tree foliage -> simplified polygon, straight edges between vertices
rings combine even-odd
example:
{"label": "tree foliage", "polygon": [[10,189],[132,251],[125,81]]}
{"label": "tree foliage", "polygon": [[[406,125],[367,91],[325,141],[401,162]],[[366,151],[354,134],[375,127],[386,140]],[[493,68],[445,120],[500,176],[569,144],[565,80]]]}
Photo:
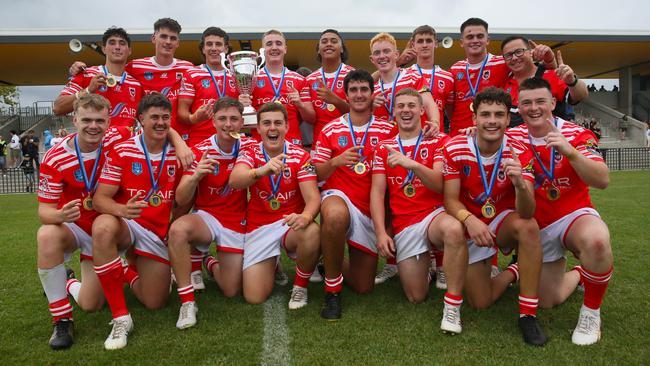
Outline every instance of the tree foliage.
{"label": "tree foliage", "polygon": [[10,106],[16,106],[19,102],[19,91],[17,86],[0,86],[0,104],[4,104]]}

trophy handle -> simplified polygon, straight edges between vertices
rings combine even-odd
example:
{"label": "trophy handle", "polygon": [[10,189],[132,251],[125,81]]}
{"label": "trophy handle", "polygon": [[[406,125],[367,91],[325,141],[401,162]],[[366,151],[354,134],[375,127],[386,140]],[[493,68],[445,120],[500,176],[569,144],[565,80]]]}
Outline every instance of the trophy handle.
{"label": "trophy handle", "polygon": [[259,56],[261,59],[261,61],[259,65],[258,64],[258,69],[264,66],[265,62],[265,50],[264,48],[260,48],[259,51]]}
{"label": "trophy handle", "polygon": [[224,69],[224,70],[228,70],[228,67],[226,65],[226,54],[223,52],[221,52],[220,55],[221,60],[221,64]]}

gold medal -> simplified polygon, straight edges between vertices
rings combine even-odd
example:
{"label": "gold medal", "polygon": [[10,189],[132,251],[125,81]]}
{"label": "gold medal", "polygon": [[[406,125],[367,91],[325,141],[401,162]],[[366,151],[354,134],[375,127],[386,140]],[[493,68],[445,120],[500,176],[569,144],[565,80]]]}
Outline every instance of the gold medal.
{"label": "gold medal", "polygon": [[364,163],[362,162],[358,162],[358,163],[354,165],[354,169],[355,173],[361,175],[365,173],[366,171],[366,167]]}
{"label": "gold medal", "polygon": [[554,201],[560,198],[560,190],[556,187],[553,184],[547,191],[547,198],[552,201]]}
{"label": "gold medal", "polygon": [[413,186],[414,185],[410,183],[406,185],[403,190],[405,195],[405,196],[410,198],[415,196],[416,192],[416,188]]}
{"label": "gold medal", "polygon": [[117,85],[117,81],[114,75],[110,74],[108,74],[106,78],[106,85],[109,87],[113,87]]}
{"label": "gold medal", "polygon": [[279,100],[274,100],[274,103],[282,105],[282,102]]}
{"label": "gold medal", "polygon": [[494,205],[489,201],[491,200],[487,200],[484,204],[481,209],[482,214],[485,218],[489,218],[489,219],[493,218],[496,214],[496,209]]}
{"label": "gold medal", "polygon": [[275,198],[273,198],[269,201],[269,205],[271,209],[275,211],[279,209],[281,205],[279,201]]}
{"label": "gold medal", "polygon": [[92,198],[89,196],[83,200],[82,205],[85,210],[91,210],[93,209],[92,202]]}
{"label": "gold medal", "polygon": [[229,134],[232,138],[237,139],[237,140],[241,138],[241,136],[239,132],[234,131],[230,131]]}
{"label": "gold medal", "polygon": [[337,109],[336,108],[333,104],[328,104],[327,106],[327,110],[331,112],[333,112]]}
{"label": "gold medal", "polygon": [[154,194],[150,197],[149,202],[149,204],[154,207],[158,207],[159,206],[162,204],[163,198],[158,194]]}

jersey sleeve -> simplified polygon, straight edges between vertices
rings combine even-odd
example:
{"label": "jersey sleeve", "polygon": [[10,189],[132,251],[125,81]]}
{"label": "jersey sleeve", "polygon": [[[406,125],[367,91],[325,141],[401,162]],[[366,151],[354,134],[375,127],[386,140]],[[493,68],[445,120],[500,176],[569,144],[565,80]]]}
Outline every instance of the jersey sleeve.
{"label": "jersey sleeve", "polygon": [[112,149],[114,146],[132,137],[133,136],[133,132],[131,128],[123,126],[113,126],[108,129],[104,136],[102,144],[104,149],[108,150]]}
{"label": "jersey sleeve", "polygon": [[73,78],[69,80],[65,87],[61,92],[60,95],[74,95],[79,92],[85,88],[89,85],[89,78],[86,78],[85,73],[81,72],[73,77]]}
{"label": "jersey sleeve", "polygon": [[594,133],[589,130],[585,129],[576,136],[572,142],[572,145],[584,156],[590,159],[595,161],[604,162],[602,156],[598,150],[598,140]]}
{"label": "jersey sleeve", "polygon": [[302,102],[307,103],[311,103],[312,99],[310,93],[310,89],[309,84],[306,78],[303,78],[300,87],[300,89],[296,88],[300,93],[300,98]]}
{"label": "jersey sleeve", "polygon": [[331,148],[328,136],[322,130],[316,143],[315,153],[313,161],[315,163],[324,163],[332,158],[332,148]]}
{"label": "jersey sleeve", "polygon": [[179,93],[179,99],[194,99],[195,95],[194,81],[190,74],[186,71],[184,71],[183,74],[181,87]]}
{"label": "jersey sleeve", "polygon": [[388,153],[388,151],[383,143],[374,150],[373,159],[372,174],[386,174],[385,163]]}
{"label": "jersey sleeve", "polygon": [[119,185],[121,181],[123,169],[124,160],[115,149],[109,152],[101,174],[99,180],[99,184]]}
{"label": "jersey sleeve", "polygon": [[451,156],[447,147],[443,148],[443,168],[442,172],[443,174],[443,178],[446,182],[448,180],[459,179],[460,177],[460,171],[457,162],[453,160]]}
{"label": "jersey sleeve", "polygon": [[254,150],[252,146],[250,147],[242,150],[239,154],[236,161],[235,165],[245,165],[252,169],[255,168]]}
{"label": "jersey sleeve", "polygon": [[315,168],[311,161],[309,154],[303,151],[300,161],[299,165],[300,167],[298,173],[298,181],[300,182],[312,180],[317,180],[316,172]]}
{"label": "jersey sleeve", "polygon": [[442,163],[444,162],[443,150],[445,145],[450,139],[449,135],[445,135],[439,138],[439,140],[434,147],[433,155],[434,154],[432,165],[439,162]]}
{"label": "jersey sleeve", "polygon": [[63,178],[61,172],[53,168],[48,164],[41,164],[39,172],[38,201],[46,203],[58,203],[63,191]]}

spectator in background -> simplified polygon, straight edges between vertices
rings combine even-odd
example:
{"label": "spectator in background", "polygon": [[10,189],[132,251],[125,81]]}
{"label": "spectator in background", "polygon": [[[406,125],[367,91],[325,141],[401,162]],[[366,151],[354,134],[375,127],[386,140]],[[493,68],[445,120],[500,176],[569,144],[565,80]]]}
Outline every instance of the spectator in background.
{"label": "spectator in background", "polygon": [[61,130],[57,131],[51,141],[51,145],[52,147],[56,146],[59,142],[63,140],[63,138],[68,134],[64,131],[66,130]]}
{"label": "spectator in background", "polygon": [[26,178],[26,183],[25,192],[32,192],[35,184],[34,167],[33,158],[29,155],[29,151],[34,148],[29,146],[33,144],[33,140],[28,137],[30,136],[25,136],[21,141],[23,156],[22,161],[19,166],[23,171]]}
{"label": "spectator in background", "polygon": [[601,87],[597,90],[600,92],[605,92],[606,90],[604,86],[605,85],[601,85]]}
{"label": "spectator in background", "polygon": [[27,135],[21,140],[23,159],[23,164],[25,163],[25,159],[27,159],[29,164],[33,168],[40,169],[39,152],[39,139],[35,135],[35,130],[29,130]]}
{"label": "spectator in background", "polygon": [[7,146],[7,140],[6,142],[0,134],[0,169],[2,172],[3,176],[6,175],[6,158],[7,150],[6,152]]}
{"label": "spectator in background", "polygon": [[597,89],[595,85],[595,84],[592,83],[588,88],[588,89],[590,92],[594,92],[598,90]]}
{"label": "spectator in background", "polygon": [[646,122],[647,126],[646,131],[647,146],[649,149],[650,147],[650,122]]}
{"label": "spectator in background", "polygon": [[618,86],[616,85],[615,84],[612,90],[614,92],[618,92],[619,90]]}
{"label": "spectator in background", "polygon": [[46,152],[53,146],[52,139],[54,138],[51,132],[47,129],[43,132],[44,143],[44,147]]}
{"label": "spectator in background", "polygon": [[21,163],[21,147],[20,138],[15,130],[10,130],[11,136],[9,144],[9,153],[10,163],[9,161],[10,168],[18,168]]}

